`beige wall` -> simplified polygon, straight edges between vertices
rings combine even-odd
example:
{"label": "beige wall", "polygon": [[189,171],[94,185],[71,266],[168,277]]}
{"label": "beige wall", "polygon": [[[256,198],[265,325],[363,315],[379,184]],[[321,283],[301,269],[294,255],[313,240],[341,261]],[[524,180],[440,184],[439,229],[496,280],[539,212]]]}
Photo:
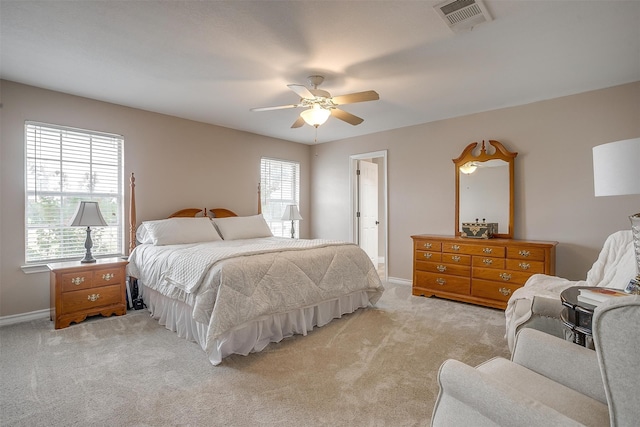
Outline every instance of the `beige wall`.
{"label": "beige wall", "polygon": [[31,312],[49,307],[48,274],[24,274],[20,267],[24,262],[24,165],[23,128],[25,119],[121,134],[125,136],[125,174],[135,172],[138,220],[161,218],[181,207],[226,207],[244,215],[255,213],[260,156],[297,160],[301,163],[301,210],[308,213],[300,224],[302,237],[349,239],[349,155],[387,149],[389,200],[389,276],[411,280],[411,235],[421,233],[453,234],[454,228],[454,172],[452,160],[471,142],[496,138],[518,154],[516,161],[516,238],[559,240],[557,274],[570,278],[583,278],[608,233],[629,227],[628,215],[640,210],[640,196],[594,198],[590,148],[601,143],[640,136],[640,82],[604,90],[364,136],[310,147],[303,145],[8,82],[0,80],[0,169],[0,317]]}
{"label": "beige wall", "polygon": [[[47,273],[24,274],[20,267],[24,261],[24,121],[29,120],[120,134],[124,136],[125,175],[136,174],[137,221],[162,218],[178,209],[186,207],[226,207],[242,215],[255,214],[257,207],[257,187],[260,177],[260,157],[267,156],[301,162],[301,212],[309,212],[309,146],[182,119],[148,112],[0,80],[1,87],[0,132],[1,143],[0,248],[0,317],[46,309],[49,305],[49,278]],[[307,214],[300,224],[301,237],[308,237],[311,215]]]}
{"label": "beige wall", "polygon": [[558,241],[556,274],[573,279],[584,278],[608,234],[621,229],[630,229],[628,215],[640,211],[640,196],[593,197],[592,147],[604,143],[640,136],[640,81],[632,84],[510,108],[503,109],[318,145],[312,148],[311,203],[313,235],[328,238],[349,239],[349,155],[388,149],[389,227],[389,277],[408,280],[412,278],[412,235],[426,233],[451,235],[454,231],[454,215],[455,179],[453,161],[470,142],[492,139],[502,142],[508,149],[519,153],[515,161],[515,238]]}

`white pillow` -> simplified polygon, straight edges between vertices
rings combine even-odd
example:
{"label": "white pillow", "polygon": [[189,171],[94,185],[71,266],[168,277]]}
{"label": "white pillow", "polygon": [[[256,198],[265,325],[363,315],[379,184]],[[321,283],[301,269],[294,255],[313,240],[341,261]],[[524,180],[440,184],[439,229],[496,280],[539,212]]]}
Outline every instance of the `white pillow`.
{"label": "white pillow", "polygon": [[142,223],[146,228],[149,235],[154,245],[164,245],[194,243],[214,241],[218,241],[222,239],[211,222],[207,217],[192,218],[176,217],[162,220],[152,221],[146,221]]}
{"label": "white pillow", "polygon": [[224,240],[232,240],[265,237],[272,237],[273,235],[269,227],[261,214],[253,216],[241,217],[215,218],[212,220]]}
{"label": "white pillow", "polygon": [[137,226],[136,235],[136,239],[139,243],[144,244],[153,244],[153,240],[149,234],[145,225],[141,224],[138,228]]}

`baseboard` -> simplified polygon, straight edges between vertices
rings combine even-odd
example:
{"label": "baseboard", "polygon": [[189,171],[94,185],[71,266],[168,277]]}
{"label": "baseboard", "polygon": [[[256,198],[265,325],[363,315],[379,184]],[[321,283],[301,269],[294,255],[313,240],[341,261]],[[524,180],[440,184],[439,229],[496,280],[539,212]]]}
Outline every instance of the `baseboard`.
{"label": "baseboard", "polygon": [[19,323],[46,318],[49,318],[50,314],[50,308],[41,310],[13,315],[5,316],[0,317],[0,327]]}
{"label": "baseboard", "polygon": [[412,280],[409,280],[400,278],[392,277],[388,277],[388,282],[395,284],[403,285],[412,286]]}

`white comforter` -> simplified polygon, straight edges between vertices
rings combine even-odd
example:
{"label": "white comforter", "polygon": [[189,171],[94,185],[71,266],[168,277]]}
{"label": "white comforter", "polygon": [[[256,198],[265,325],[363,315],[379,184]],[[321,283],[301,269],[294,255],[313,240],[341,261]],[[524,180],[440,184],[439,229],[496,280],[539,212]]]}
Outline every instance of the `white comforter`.
{"label": "white comforter", "polygon": [[137,278],[146,286],[166,296],[183,301],[193,307],[193,318],[200,323],[208,324],[207,346],[222,335],[249,322],[268,316],[315,305],[357,292],[366,291],[372,305],[378,300],[384,290],[374,266],[364,252],[355,244],[323,240],[301,240],[271,237],[266,238],[166,246],[141,245],[135,248],[129,258],[128,274]]}

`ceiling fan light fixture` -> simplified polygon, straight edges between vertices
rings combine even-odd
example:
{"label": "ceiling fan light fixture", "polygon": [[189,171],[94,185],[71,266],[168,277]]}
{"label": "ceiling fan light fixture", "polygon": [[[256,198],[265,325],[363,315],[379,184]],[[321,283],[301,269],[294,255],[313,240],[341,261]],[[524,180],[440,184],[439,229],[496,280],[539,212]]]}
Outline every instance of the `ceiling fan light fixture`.
{"label": "ceiling fan light fixture", "polygon": [[469,174],[473,173],[477,169],[477,165],[476,162],[471,161],[464,164],[459,167],[459,170],[463,173],[468,175]]}
{"label": "ceiling fan light fixture", "polygon": [[306,123],[317,128],[319,126],[325,123],[331,114],[330,110],[323,108],[319,104],[314,104],[314,106],[308,109],[301,112],[300,115]]}

